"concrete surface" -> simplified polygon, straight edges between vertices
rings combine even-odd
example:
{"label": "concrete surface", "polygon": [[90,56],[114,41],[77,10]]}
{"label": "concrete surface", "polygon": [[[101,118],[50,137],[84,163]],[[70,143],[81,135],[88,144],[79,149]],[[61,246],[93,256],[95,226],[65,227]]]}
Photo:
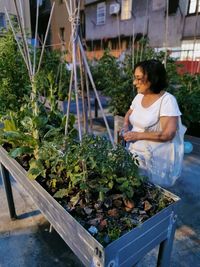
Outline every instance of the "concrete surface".
{"label": "concrete surface", "polygon": [[[83,266],[79,260],[61,238],[55,231],[49,232],[49,225],[22,187],[13,180],[12,181],[13,191],[17,214],[19,219],[12,221],[10,219],[4,190],[1,178],[0,179],[0,267],[52,267],[56,266],[61,267],[81,267]],[[178,223],[171,260],[171,267],[200,267],[200,177],[200,167],[199,163],[200,155],[195,149],[192,153],[184,156],[184,161],[182,177],[168,190],[181,197],[182,200],[178,206]],[[138,266],[145,267],[152,267],[156,266],[157,253],[158,249],[156,248],[149,253]],[[98,132],[102,131],[101,123],[96,123]]]}

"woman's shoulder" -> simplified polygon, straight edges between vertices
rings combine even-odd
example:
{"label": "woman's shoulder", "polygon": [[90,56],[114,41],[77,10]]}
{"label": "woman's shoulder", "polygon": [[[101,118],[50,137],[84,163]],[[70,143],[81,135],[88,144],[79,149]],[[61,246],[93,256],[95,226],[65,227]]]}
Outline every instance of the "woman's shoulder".
{"label": "woman's shoulder", "polygon": [[142,99],[144,95],[140,93],[137,93],[135,97],[134,98],[134,99],[139,100],[141,100]]}
{"label": "woman's shoulder", "polygon": [[141,101],[143,97],[143,95],[141,94],[136,94],[136,95],[133,100],[133,103],[136,103],[141,102]]}
{"label": "woman's shoulder", "polygon": [[168,92],[165,92],[163,96],[162,95],[161,109],[160,107],[161,111],[160,112],[161,116],[177,116],[181,115],[181,113],[176,99],[175,96]]}
{"label": "woman's shoulder", "polygon": [[137,108],[140,106],[143,95],[141,94],[137,94],[134,98],[130,107],[130,109],[134,110],[137,106]]}
{"label": "woman's shoulder", "polygon": [[161,101],[163,98],[163,102],[170,102],[168,101],[173,102],[177,102],[176,97],[170,93],[166,91],[165,92],[161,98]]}

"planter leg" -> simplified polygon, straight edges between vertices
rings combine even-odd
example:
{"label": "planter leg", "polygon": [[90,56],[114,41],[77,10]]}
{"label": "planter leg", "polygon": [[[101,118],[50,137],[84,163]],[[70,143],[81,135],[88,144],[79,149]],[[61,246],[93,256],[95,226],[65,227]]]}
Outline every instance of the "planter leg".
{"label": "planter leg", "polygon": [[96,97],[94,101],[96,102],[94,102],[95,108],[95,118],[98,118],[98,102]]}
{"label": "planter leg", "polygon": [[169,230],[168,235],[169,235],[167,239],[160,243],[159,254],[158,253],[157,267],[169,267],[170,265],[170,258],[172,250],[173,243],[175,232],[176,226],[176,222],[177,216],[173,214],[171,224],[169,227]]}
{"label": "planter leg", "polygon": [[13,220],[17,219],[17,215],[16,214],[14,202],[12,190],[9,174],[8,170],[1,164],[0,163],[1,174],[5,191],[7,199],[9,211],[11,220]]}

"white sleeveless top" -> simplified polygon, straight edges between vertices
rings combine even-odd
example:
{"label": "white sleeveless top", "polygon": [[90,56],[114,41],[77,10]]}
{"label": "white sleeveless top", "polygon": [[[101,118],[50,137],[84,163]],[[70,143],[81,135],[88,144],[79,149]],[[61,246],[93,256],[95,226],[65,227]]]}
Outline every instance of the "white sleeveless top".
{"label": "white sleeveless top", "polygon": [[160,125],[159,118],[163,116],[178,116],[179,118],[177,130],[175,137],[171,141],[163,142],[157,142],[145,140],[141,140],[134,142],[129,142],[129,149],[132,154],[136,156],[139,162],[139,167],[141,171],[141,174],[146,175],[150,181],[161,186],[172,186],[181,173],[183,156],[184,152],[184,141],[183,139],[186,128],[182,125],[180,117],[181,113],[178,106],[177,102],[174,96],[167,92],[165,92],[163,96],[156,101],[148,108],[144,108],[141,103],[143,96],[142,94],[137,94],[132,103],[130,107],[133,111],[130,116],[129,120],[132,126],[132,131],[140,132],[149,131],[158,131],[162,130]]}

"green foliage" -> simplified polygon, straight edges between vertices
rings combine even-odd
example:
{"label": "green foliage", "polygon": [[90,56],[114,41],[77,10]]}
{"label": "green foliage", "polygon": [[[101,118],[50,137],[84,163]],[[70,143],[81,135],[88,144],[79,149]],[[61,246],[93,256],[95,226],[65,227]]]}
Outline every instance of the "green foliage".
{"label": "green foliage", "polygon": [[65,163],[67,167],[67,176],[70,180],[70,187],[73,188],[78,186],[78,191],[88,192],[86,193],[96,196],[96,198],[102,200],[109,192],[114,191],[120,192],[124,194],[124,197],[132,198],[134,194],[134,189],[142,185],[142,177],[138,173],[138,168],[134,162],[131,154],[123,147],[119,145],[115,148],[113,148],[110,142],[103,138],[96,136],[85,136],[81,143],[75,143],[72,145],[67,146]]}
{"label": "green foliage", "polygon": [[175,95],[179,104],[181,111],[183,114],[183,120],[184,124],[188,127],[195,123],[200,123],[200,75],[197,75],[185,74],[180,77],[180,82],[178,87],[174,92]]}
{"label": "green foliage", "polygon": [[119,226],[115,226],[114,228],[112,225],[112,229],[110,226],[108,233],[108,236],[111,241],[113,241],[119,238],[121,234],[121,230]]}
{"label": "green foliage", "polygon": [[[2,116],[1,120],[2,126],[0,133],[0,144],[8,144],[11,148],[10,152],[13,157],[21,157],[25,154],[29,154],[30,156],[34,156],[37,161],[38,159],[38,149],[42,146],[43,142],[48,141],[54,142],[63,145],[64,135],[65,124],[66,118],[62,113],[57,110],[53,110],[49,112],[45,109],[43,105],[38,103],[39,111],[38,115],[36,116],[33,114],[31,104],[27,103],[21,107],[20,111],[16,112],[11,112],[7,116]],[[74,115],[70,115],[69,120],[69,127],[68,131],[70,136],[76,136],[76,131],[73,126],[75,121]],[[36,138],[35,134],[35,130],[37,130],[39,138]]]}
{"label": "green foliage", "polygon": [[58,100],[65,100],[67,97],[69,85],[70,76],[70,72],[66,67],[66,62],[64,59],[65,55],[62,55],[59,51],[53,50],[54,51],[49,50],[45,50],[44,57],[41,65],[41,69],[37,75],[36,76],[36,87],[38,88],[38,92],[42,95],[47,97],[51,97],[52,95],[52,89],[54,90],[54,94]]}
{"label": "green foliage", "polygon": [[92,66],[92,72],[96,86],[98,90],[103,91],[104,94],[109,97],[109,104],[110,110],[114,115],[119,114],[125,114],[129,107],[134,96],[134,93],[132,83],[132,76],[130,72],[126,66],[122,68],[116,58],[111,55],[107,49],[102,58]]}
{"label": "green foliage", "polygon": [[4,36],[0,38],[0,97],[1,101],[0,110],[0,114],[5,113],[10,110],[14,110],[17,111],[20,107],[23,102],[24,95],[30,92],[30,85],[28,76],[24,61],[23,60],[21,55],[18,50],[17,45],[11,32],[9,30]]}

